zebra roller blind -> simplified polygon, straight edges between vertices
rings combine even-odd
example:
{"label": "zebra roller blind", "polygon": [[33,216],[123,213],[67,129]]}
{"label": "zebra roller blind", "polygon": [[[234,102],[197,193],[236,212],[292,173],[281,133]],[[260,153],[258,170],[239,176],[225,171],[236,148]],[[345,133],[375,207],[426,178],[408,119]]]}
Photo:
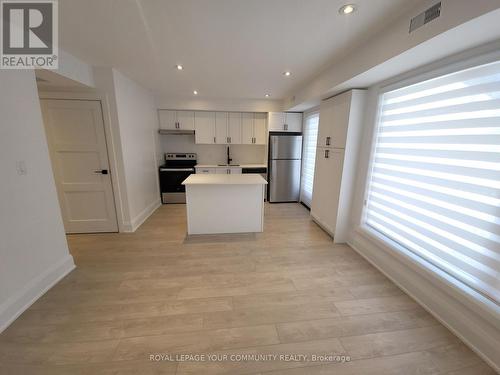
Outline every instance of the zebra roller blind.
{"label": "zebra roller blind", "polygon": [[366,224],[451,275],[498,303],[500,299],[500,61],[457,72],[385,93],[381,97],[376,143],[372,160],[370,181],[368,186],[365,216]]}
{"label": "zebra roller blind", "polygon": [[309,207],[311,206],[313,190],[314,172],[316,152],[316,147],[318,131],[319,117],[318,113],[307,116],[306,118],[303,135],[304,135],[303,146],[302,178],[301,181],[301,201]]}

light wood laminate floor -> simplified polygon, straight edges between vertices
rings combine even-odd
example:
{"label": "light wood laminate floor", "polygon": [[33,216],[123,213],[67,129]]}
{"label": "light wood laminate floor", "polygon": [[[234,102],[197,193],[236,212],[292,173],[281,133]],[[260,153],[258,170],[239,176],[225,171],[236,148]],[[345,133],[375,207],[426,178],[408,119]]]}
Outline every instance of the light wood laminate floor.
{"label": "light wood laminate floor", "polygon": [[[485,363],[431,316],[349,247],[333,245],[330,238],[310,220],[308,211],[299,204],[266,205],[265,233],[254,235],[207,236],[186,239],[185,205],[163,205],[134,234],[71,235],[68,240],[77,268],[41,298],[4,332],[0,335],[0,374],[205,374],[337,374],[341,375],[478,374],[485,375],[494,373]],[[344,363],[297,360],[227,361],[150,361],[150,354],[191,354],[216,354],[220,358],[241,355],[310,355],[333,354],[350,357],[351,361]]]}

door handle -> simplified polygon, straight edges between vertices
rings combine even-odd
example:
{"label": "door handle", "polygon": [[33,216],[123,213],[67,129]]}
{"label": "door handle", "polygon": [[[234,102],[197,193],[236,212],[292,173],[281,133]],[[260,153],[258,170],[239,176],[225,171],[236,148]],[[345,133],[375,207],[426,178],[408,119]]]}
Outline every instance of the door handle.
{"label": "door handle", "polygon": [[106,175],[108,174],[108,170],[106,169],[101,169],[103,170],[98,170],[94,171],[94,173],[99,174]]}

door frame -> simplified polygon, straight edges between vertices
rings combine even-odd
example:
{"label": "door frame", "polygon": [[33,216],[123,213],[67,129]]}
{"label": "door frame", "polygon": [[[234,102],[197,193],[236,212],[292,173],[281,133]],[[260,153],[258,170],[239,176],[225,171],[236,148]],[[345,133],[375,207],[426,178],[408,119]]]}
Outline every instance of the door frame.
{"label": "door frame", "polygon": [[[103,120],[108,161],[110,166],[110,174],[113,196],[118,227],[118,232],[131,232],[130,225],[127,224],[128,211],[127,206],[121,203],[126,199],[120,186],[125,186],[123,167],[123,160],[121,157],[121,149],[120,142],[116,140],[119,139],[119,130],[113,131],[108,98],[106,94],[99,92],[55,92],[39,91],[38,94],[41,107],[41,100],[64,100],[87,101],[98,101],[100,104]],[[47,148],[49,143],[46,138]]]}

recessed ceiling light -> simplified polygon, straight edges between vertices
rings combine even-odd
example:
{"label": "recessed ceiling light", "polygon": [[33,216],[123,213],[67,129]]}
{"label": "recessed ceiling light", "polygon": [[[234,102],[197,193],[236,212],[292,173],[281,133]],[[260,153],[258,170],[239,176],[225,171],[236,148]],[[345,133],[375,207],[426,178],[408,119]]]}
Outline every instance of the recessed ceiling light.
{"label": "recessed ceiling light", "polygon": [[177,66],[176,64],[176,69],[179,70],[183,70],[183,66],[179,64]]}
{"label": "recessed ceiling light", "polygon": [[265,97],[268,98],[270,97],[270,94],[265,94]]}
{"label": "recessed ceiling light", "polygon": [[288,76],[292,75],[291,74],[291,72],[290,71],[287,71],[283,72],[283,75]]}
{"label": "recessed ceiling light", "polygon": [[196,90],[194,90],[193,93],[194,95],[198,95],[198,91]]}
{"label": "recessed ceiling light", "polygon": [[353,4],[346,4],[339,9],[339,13],[343,15],[347,15],[352,13],[356,10],[356,6]]}

